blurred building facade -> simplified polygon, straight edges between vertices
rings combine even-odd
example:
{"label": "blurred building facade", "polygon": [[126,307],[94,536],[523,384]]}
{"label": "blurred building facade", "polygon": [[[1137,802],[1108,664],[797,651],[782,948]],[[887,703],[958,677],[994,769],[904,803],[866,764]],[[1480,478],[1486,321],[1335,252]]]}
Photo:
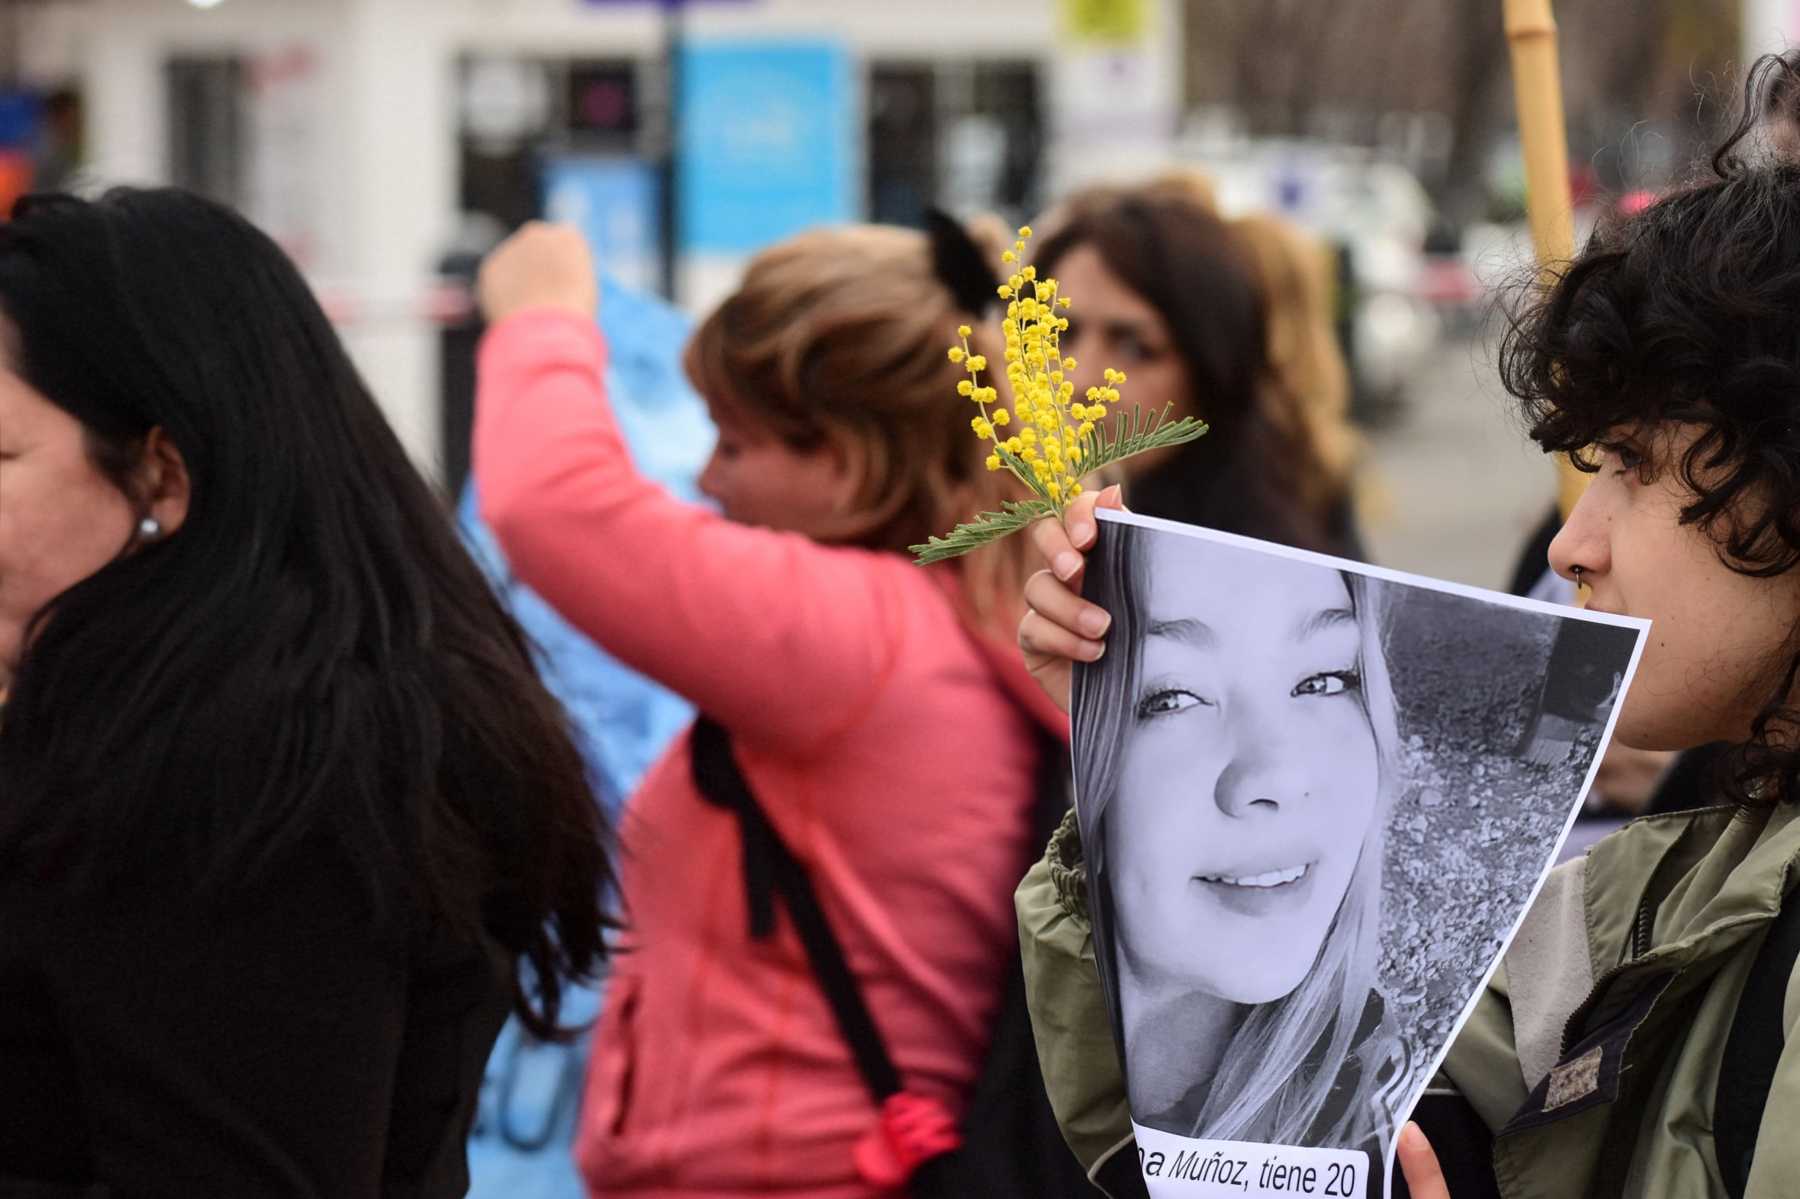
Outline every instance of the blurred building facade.
{"label": "blurred building facade", "polygon": [[1744,0],[1743,17],[1744,57],[1747,62],[1764,53],[1783,51],[1800,41],[1800,3],[1795,0]]}
{"label": "blurred building facade", "polygon": [[[820,0],[204,0],[0,0],[11,7],[20,84],[80,97],[83,186],[176,182],[236,204],[284,244],[316,283],[405,441],[423,463],[441,467],[442,297],[430,284],[441,271],[464,267],[508,228],[540,213],[583,223],[614,273],[628,282],[659,283],[665,229],[673,229],[675,297],[691,310],[705,307],[728,289],[746,257],[764,243],[817,220],[917,221],[928,204],[1021,217],[1064,188],[1108,174],[1139,173],[1168,159],[1184,101],[1181,0],[914,0],[902,5]],[[674,122],[674,210],[665,207],[672,65],[681,97]]]}

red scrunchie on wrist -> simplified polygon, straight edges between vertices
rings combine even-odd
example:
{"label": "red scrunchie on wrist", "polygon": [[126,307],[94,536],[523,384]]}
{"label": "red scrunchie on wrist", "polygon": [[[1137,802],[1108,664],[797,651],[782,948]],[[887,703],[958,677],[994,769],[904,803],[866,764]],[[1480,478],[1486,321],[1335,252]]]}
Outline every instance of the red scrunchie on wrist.
{"label": "red scrunchie on wrist", "polygon": [[883,1105],[878,1123],[855,1146],[854,1157],[858,1175],[871,1185],[887,1189],[900,1189],[922,1162],[960,1148],[962,1141],[959,1130],[945,1105],[939,1100],[901,1091],[888,1098]]}

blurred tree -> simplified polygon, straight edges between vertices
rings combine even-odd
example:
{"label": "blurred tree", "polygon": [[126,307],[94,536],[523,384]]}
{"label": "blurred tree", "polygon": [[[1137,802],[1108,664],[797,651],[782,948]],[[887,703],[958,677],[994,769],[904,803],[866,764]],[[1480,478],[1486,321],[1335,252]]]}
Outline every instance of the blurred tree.
{"label": "blurred tree", "polygon": [[[1512,126],[1511,80],[1498,0],[1260,0],[1186,0],[1188,105],[1225,106],[1239,111],[1252,135],[1318,137],[1375,146],[1385,117],[1423,116],[1435,120],[1447,143],[1440,155],[1413,164],[1447,217],[1459,224],[1481,213],[1484,167],[1492,150]],[[1613,189],[1661,185],[1712,138],[1728,104],[1740,38],[1741,0],[1555,0],[1573,156],[1594,163],[1601,185]]]}

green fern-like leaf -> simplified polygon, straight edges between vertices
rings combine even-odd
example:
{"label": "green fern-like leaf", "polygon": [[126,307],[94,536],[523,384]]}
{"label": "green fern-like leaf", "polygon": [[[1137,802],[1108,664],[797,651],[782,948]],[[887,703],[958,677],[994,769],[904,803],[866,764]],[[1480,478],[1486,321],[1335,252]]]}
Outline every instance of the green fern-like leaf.
{"label": "green fern-like leaf", "polygon": [[1015,455],[1003,445],[997,445],[995,452],[1008,470],[1044,502],[1055,508],[1055,503],[1031,466],[1022,458]]}
{"label": "green fern-like leaf", "polygon": [[926,544],[909,547],[919,565],[927,565],[963,555],[981,546],[1021,530],[1040,518],[1055,514],[1055,509],[1047,499],[1038,499],[1020,502],[1006,501],[1001,512],[985,512],[968,522],[959,525],[946,537],[931,537]]}
{"label": "green fern-like leaf", "polygon": [[[1042,517],[1059,515],[1066,505],[1055,502],[1030,466],[1001,446],[995,449],[1005,466],[1039,497],[1021,502],[1006,501],[999,512],[984,512],[969,522],[960,524],[946,537],[931,537],[926,544],[909,547],[920,566],[954,558],[1019,531]],[[1110,435],[1103,425],[1084,438],[1081,470],[1085,476],[1142,453],[1192,442],[1209,431],[1207,425],[1193,417],[1170,423],[1166,420],[1169,410],[1147,414],[1140,408],[1129,414],[1118,411]]]}
{"label": "green fern-like leaf", "polygon": [[1117,412],[1111,436],[1107,436],[1104,427],[1097,429],[1086,438],[1082,466],[1083,472],[1092,473],[1142,453],[1188,443],[1206,434],[1209,426],[1197,419],[1190,417],[1171,423],[1165,422],[1170,409],[1148,414],[1140,407],[1131,413]]}

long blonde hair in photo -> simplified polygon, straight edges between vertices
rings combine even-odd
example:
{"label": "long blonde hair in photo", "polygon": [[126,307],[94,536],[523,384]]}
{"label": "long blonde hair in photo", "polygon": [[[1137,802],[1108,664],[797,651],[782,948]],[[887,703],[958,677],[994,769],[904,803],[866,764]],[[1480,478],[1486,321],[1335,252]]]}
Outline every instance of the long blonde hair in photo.
{"label": "long blonde hair in photo", "polygon": [[[1343,571],[1361,634],[1361,697],[1377,748],[1381,789],[1348,888],[1311,968],[1293,993],[1250,1009],[1235,1030],[1211,1082],[1192,1136],[1298,1145],[1322,1134],[1333,1147],[1355,1148],[1376,1142],[1386,1151],[1405,1081],[1405,1047],[1385,1016],[1373,1033],[1363,1036],[1364,1014],[1378,981],[1385,822],[1397,787],[1397,719],[1385,648],[1386,600],[1383,583]],[[1116,1005],[1117,987],[1104,815],[1115,794],[1130,738],[1139,678],[1151,539],[1159,535],[1136,526],[1106,522],[1089,561],[1086,596],[1114,614],[1109,654],[1082,672],[1073,695],[1076,782],[1098,965]],[[1319,1122],[1339,1107],[1332,1093],[1354,1057],[1356,1089],[1321,1134]]]}

